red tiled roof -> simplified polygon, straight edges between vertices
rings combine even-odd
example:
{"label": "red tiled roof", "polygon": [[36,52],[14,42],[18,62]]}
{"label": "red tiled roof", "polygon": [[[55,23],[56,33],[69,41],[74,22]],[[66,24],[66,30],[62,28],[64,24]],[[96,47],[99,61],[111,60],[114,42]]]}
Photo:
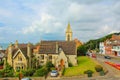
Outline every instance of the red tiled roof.
{"label": "red tiled roof", "polygon": [[120,35],[112,35],[112,38],[109,40],[120,40]]}

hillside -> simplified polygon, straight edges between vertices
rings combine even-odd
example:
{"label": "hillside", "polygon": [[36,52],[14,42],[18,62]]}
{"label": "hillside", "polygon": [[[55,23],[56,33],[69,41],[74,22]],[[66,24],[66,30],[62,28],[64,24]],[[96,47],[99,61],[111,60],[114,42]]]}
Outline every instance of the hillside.
{"label": "hillside", "polygon": [[85,55],[85,53],[89,50],[96,50],[94,49],[98,50],[99,48],[99,44],[100,42],[104,42],[106,40],[111,38],[113,34],[120,35],[120,31],[119,33],[115,33],[109,34],[103,37],[98,39],[90,40],[83,45],[78,47],[78,51],[77,49],[78,55]]}

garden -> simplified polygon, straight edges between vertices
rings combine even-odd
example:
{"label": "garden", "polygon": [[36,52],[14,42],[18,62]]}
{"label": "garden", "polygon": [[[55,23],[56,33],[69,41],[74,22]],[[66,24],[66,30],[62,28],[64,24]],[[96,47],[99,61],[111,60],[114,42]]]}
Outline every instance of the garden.
{"label": "garden", "polygon": [[[69,76],[67,77],[73,76],[77,76],[87,74],[91,73],[89,74],[91,74],[95,72],[99,72],[104,70],[103,69],[101,65],[99,63],[92,59],[86,56],[81,56],[77,58],[78,60],[78,66],[73,66],[65,69],[63,73],[63,76]],[[96,67],[97,67],[97,68],[96,69]],[[99,70],[96,70],[97,69]]]}

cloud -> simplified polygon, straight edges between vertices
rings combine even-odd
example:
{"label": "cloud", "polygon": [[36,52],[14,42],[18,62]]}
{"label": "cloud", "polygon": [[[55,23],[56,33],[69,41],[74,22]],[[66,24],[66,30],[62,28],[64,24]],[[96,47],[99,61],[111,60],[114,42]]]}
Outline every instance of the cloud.
{"label": "cloud", "polygon": [[61,22],[57,22],[54,16],[51,15],[46,13],[42,13],[41,16],[40,20],[37,20],[32,23],[31,26],[26,27],[22,29],[22,33],[25,34],[33,33],[40,32],[42,34],[46,33],[50,33],[57,32],[58,29],[61,29],[62,23]]}
{"label": "cloud", "polygon": [[[14,40],[17,38],[22,41],[24,42],[25,41],[27,42],[29,40],[33,41],[33,38],[35,37],[34,41],[36,41],[36,42],[40,39],[50,39],[50,35],[51,37],[51,39],[64,39],[65,35],[65,30],[67,26],[68,22],[70,22],[73,32],[74,37],[75,37],[85,42],[87,40],[96,38],[101,37],[111,32],[118,31],[120,30],[119,25],[120,25],[119,21],[120,21],[119,11],[120,5],[119,7],[120,1],[118,0],[62,0],[58,1],[50,0],[51,1],[43,0],[45,1],[37,0],[38,1],[31,0],[27,1],[23,0],[12,1],[14,0],[7,1],[9,0],[5,0],[0,2],[0,17],[1,15],[0,22],[0,31],[1,29],[0,33],[2,37],[3,35],[7,38],[3,40],[5,41],[10,40]],[[6,26],[6,28],[5,28],[1,26]],[[8,36],[11,36],[11,39],[9,39],[10,37]],[[7,3],[6,4],[6,5],[3,4]],[[107,26],[104,25],[108,24],[107,25]]]}

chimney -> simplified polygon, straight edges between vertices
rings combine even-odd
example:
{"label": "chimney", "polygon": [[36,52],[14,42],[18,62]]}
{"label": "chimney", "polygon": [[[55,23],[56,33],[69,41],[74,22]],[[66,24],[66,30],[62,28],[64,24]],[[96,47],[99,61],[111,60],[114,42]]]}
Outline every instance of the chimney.
{"label": "chimney", "polygon": [[15,44],[15,48],[18,48],[18,40],[16,40]]}
{"label": "chimney", "polygon": [[31,68],[31,61],[32,63],[31,58],[31,53],[32,55],[31,50],[31,44],[29,42],[27,45],[27,50],[28,62],[28,67]]}
{"label": "chimney", "polygon": [[58,53],[58,42],[56,42],[56,53]]}

